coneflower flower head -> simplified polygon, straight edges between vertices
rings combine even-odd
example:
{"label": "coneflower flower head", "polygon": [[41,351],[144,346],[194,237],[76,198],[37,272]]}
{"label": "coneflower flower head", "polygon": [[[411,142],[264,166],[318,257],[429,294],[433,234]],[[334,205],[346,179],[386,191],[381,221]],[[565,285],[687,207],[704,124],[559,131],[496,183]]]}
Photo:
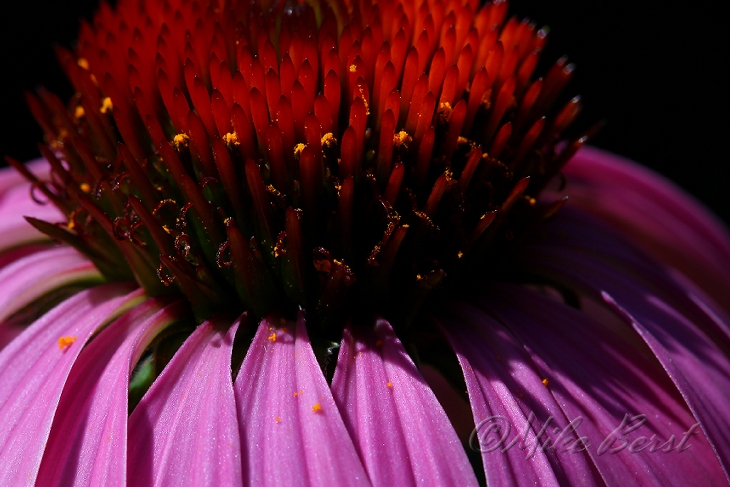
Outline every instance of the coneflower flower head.
{"label": "coneflower flower head", "polygon": [[224,308],[253,311],[260,318],[274,311],[290,315],[302,307],[321,329],[340,328],[347,315],[378,313],[398,323],[410,323],[431,289],[496,270],[505,250],[499,246],[526,226],[553,214],[562,202],[539,206],[534,198],[585,140],[555,148],[562,134],[581,109],[578,97],[559,110],[551,107],[574,70],[561,58],[544,78],[532,79],[547,34],[528,21],[506,20],[507,3],[445,2],[282,2],[269,5],[244,2],[120,2],[115,10],[104,4],[91,25],[83,23],[76,52],[58,48],[59,60],[77,92],[67,107],[50,92],[27,96],[33,113],[45,131],[47,145],[40,148],[54,169],[50,183],[36,181],[36,189],[68,215],[66,224],[29,220],[36,228],[88,254],[108,280],[136,279],[150,295],[183,293],[201,320]]}
{"label": "coneflower flower head", "polygon": [[[730,327],[725,295],[729,289],[730,239],[724,229],[679,191],[623,161],[582,146],[594,129],[573,140],[565,134],[582,109],[579,97],[557,104],[574,68],[562,57],[540,77],[535,74],[548,32],[527,21],[507,20],[507,3],[447,0],[259,2],[177,0],[120,0],[115,8],[103,3],[92,24],[83,23],[75,50],[57,49],[58,58],[77,93],[66,104],[44,89],[26,99],[45,134],[43,170],[8,159],[30,183],[20,184],[18,175],[0,171],[0,470],[0,484],[357,485],[476,485],[478,476],[495,485],[611,485],[727,482],[730,457]],[[574,208],[564,208],[560,174],[565,173]],[[48,237],[68,245],[48,247]]]}

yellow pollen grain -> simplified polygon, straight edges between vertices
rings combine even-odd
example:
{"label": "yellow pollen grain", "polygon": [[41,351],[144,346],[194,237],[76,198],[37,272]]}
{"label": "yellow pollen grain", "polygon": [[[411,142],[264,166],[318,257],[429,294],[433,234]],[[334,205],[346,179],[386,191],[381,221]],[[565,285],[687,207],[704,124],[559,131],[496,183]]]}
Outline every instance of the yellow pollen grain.
{"label": "yellow pollen grain", "polygon": [[91,188],[89,184],[85,182],[84,182],[79,185],[80,189],[85,193],[89,193],[91,190]]}
{"label": "yellow pollen grain", "polygon": [[180,147],[187,147],[189,142],[189,136],[183,133],[179,133],[181,134],[176,134],[173,138],[173,145],[174,143],[176,149],[180,149]]}
{"label": "yellow pollen grain", "polygon": [[282,422],[281,421],[281,417],[277,416],[276,418],[275,416],[275,421],[278,423]]}
{"label": "yellow pollen grain", "polygon": [[335,145],[337,142],[336,138],[334,137],[333,133],[329,132],[328,132],[321,137],[321,144],[323,147],[327,147]]}
{"label": "yellow pollen grain", "polygon": [[89,69],[89,65],[88,61],[84,58],[79,58],[77,61],[77,65],[81,67],[82,69],[87,70]]}
{"label": "yellow pollen grain", "polygon": [[105,114],[109,111],[113,109],[113,105],[112,101],[110,97],[106,97],[102,99],[102,105],[100,109],[101,114]]}
{"label": "yellow pollen grain", "polygon": [[66,349],[77,340],[77,336],[63,336],[58,339],[58,345],[60,350],[63,351]]}
{"label": "yellow pollen grain", "polygon": [[549,382],[550,381],[546,378],[543,378],[545,379],[541,379],[543,380],[541,381],[544,386],[548,386]]}
{"label": "yellow pollen grain", "polygon": [[457,256],[460,260],[463,256],[465,254],[461,251],[459,251],[457,255]]}
{"label": "yellow pollen grain", "polygon": [[387,387],[392,388],[393,386],[393,385],[392,381],[388,381],[387,386]]}
{"label": "yellow pollen grain", "polygon": [[393,142],[396,147],[407,146],[412,142],[412,138],[406,131],[402,130],[398,134],[394,134],[394,138]]}
{"label": "yellow pollen grain", "polygon": [[85,115],[85,111],[83,107],[83,106],[80,105],[75,108],[74,115],[75,119],[79,119],[84,117]]}
{"label": "yellow pollen grain", "polygon": [[349,71],[352,73],[355,73],[357,70],[357,66],[355,64],[351,64],[349,67]]}
{"label": "yellow pollen grain", "polygon": [[272,332],[268,337],[267,340],[269,341],[276,342],[277,336],[276,332]]}
{"label": "yellow pollen grain", "polygon": [[320,404],[319,403],[315,403],[312,407],[312,412],[317,413],[323,410]]}
{"label": "yellow pollen grain", "polygon": [[299,143],[295,146],[294,151],[294,157],[298,160],[306,145],[302,143]]}
{"label": "yellow pollen grain", "polygon": [[223,135],[222,140],[229,146],[238,146],[241,144],[240,143],[237,138],[237,133],[235,132],[231,132],[233,133],[227,133]]}

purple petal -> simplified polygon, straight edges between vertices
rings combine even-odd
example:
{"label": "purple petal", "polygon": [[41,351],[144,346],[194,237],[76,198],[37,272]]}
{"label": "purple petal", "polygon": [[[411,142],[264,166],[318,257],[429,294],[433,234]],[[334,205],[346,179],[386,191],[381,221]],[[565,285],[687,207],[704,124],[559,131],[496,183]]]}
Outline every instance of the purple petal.
{"label": "purple petal", "polygon": [[114,283],[83,291],[65,301],[38,320],[0,353],[0,485],[25,485],[33,482],[36,476],[58,402],[70,370],[82,348],[92,335],[100,328],[140,301],[142,293],[138,291],[130,292],[134,287],[126,283]]}
{"label": "purple petal", "polygon": [[459,439],[440,404],[397,338],[389,323],[379,319],[374,330],[345,330],[332,386],[332,392],[373,485],[433,485],[448,486],[477,485],[476,478]]}
{"label": "purple petal", "polygon": [[262,320],[235,382],[236,398],[243,449],[242,454],[245,484],[255,486],[280,485],[370,485],[367,476],[310,345],[303,316],[296,323],[281,327],[270,320]]}
{"label": "purple petal", "polygon": [[220,485],[241,485],[240,443],[231,372],[231,358],[233,342],[240,321],[228,326],[221,322],[206,321],[186,340],[129,417],[128,464],[127,476],[131,485],[193,485],[197,486]]}
{"label": "purple petal", "polygon": [[127,450],[128,389],[131,371],[153,338],[182,315],[187,308],[180,302],[166,306],[164,301],[152,299],[134,308],[106,328],[87,346],[74,364],[58,406],[37,479],[37,485],[126,485]]}
{"label": "purple petal", "polygon": [[73,283],[88,282],[100,282],[102,278],[99,272],[89,260],[75,250],[69,247],[59,247],[38,252],[20,259],[0,270],[0,323],[14,313],[41,297],[52,291]]}
{"label": "purple petal", "polygon": [[62,212],[51,204],[40,205],[31,198],[30,193],[31,183],[22,183],[7,189],[0,200],[0,252],[19,246],[41,241],[46,241],[50,239],[27,223],[24,217],[34,217],[45,221],[54,222],[67,220]]}
{"label": "purple petal", "polygon": [[[728,418],[728,406],[730,402],[730,361],[728,357],[728,325],[707,314],[707,308],[702,308],[668,273],[663,275],[648,262],[639,264],[629,258],[628,254],[613,250],[623,244],[609,233],[601,231],[600,227],[567,213],[555,230],[562,235],[534,246],[523,258],[524,264],[565,285],[581,290],[600,302],[605,298],[619,317],[630,323],[648,345],[675,384],[699,422],[704,433],[727,471],[730,464],[730,422]],[[585,238],[587,227],[594,237]],[[727,268],[719,261],[718,266]]]}
{"label": "purple petal", "polygon": [[[17,186],[24,184],[28,184],[27,180],[16,170],[11,167],[0,168],[0,206],[2,205],[2,201],[8,191]],[[26,167],[37,177],[42,180],[48,180],[50,170],[50,166],[45,159],[40,158],[25,163]]]}
{"label": "purple petal", "polygon": [[565,191],[570,197],[569,206],[579,208],[608,222],[636,244],[649,251],[656,257],[679,270],[693,279],[720,304],[727,306],[727,297],[730,293],[730,273],[717,266],[717,262],[730,262],[730,235],[725,227],[698,202],[674,184],[647,169],[620,157],[591,148],[584,148],[569,162],[564,171],[568,181]]}
{"label": "purple petal", "polygon": [[[609,328],[589,318],[585,314],[530,291],[503,285],[488,290],[481,303],[487,311],[507,326],[530,354],[535,367],[548,381],[548,388],[569,419],[584,418],[578,430],[588,438],[587,450],[608,485],[624,485],[642,483],[656,485],[684,484],[709,485],[723,485],[725,478],[719,464],[713,457],[709,443],[702,436],[696,421],[658,363],[653,360],[643,345],[632,336],[627,339]],[[621,424],[637,426],[633,432],[621,428]]]}
{"label": "purple petal", "polygon": [[[519,342],[498,322],[482,311],[464,303],[460,303],[445,311],[440,319],[444,330],[453,346],[463,370],[476,427],[470,440],[470,447],[481,451],[487,483],[493,485],[600,485],[601,481],[596,478],[595,469],[573,429],[576,417],[568,417],[543,382],[545,376],[536,369],[530,356]],[[555,448],[542,447],[549,435]],[[556,430],[563,433],[545,435]]]}

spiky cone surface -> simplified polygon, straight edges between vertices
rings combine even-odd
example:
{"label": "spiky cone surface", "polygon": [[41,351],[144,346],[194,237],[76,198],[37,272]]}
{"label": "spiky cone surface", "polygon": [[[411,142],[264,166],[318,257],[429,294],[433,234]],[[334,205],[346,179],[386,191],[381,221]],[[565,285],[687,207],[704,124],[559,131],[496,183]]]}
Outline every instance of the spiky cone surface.
{"label": "spiky cone surface", "polygon": [[223,309],[247,310],[260,317],[275,311],[292,317],[300,307],[308,312],[308,322],[325,334],[341,330],[342,320],[362,313],[386,316],[399,327],[408,325],[432,289],[456,287],[488,273],[498,272],[508,242],[530,224],[553,215],[563,201],[541,206],[534,198],[586,139],[559,144],[563,132],[581,110],[578,97],[559,108],[553,104],[572,74],[573,68],[562,58],[540,79],[533,76],[547,33],[527,21],[507,20],[507,2],[341,2],[290,3],[121,1],[115,10],[104,3],[92,24],[83,23],[77,48],[73,52],[58,47],[58,58],[77,92],[67,105],[47,91],[26,95],[34,115],[46,133],[41,151],[53,168],[51,182],[34,181],[37,198],[48,199],[68,216],[64,223],[30,220],[36,228],[85,252],[109,280],[134,279],[151,295],[184,293],[200,321]]}

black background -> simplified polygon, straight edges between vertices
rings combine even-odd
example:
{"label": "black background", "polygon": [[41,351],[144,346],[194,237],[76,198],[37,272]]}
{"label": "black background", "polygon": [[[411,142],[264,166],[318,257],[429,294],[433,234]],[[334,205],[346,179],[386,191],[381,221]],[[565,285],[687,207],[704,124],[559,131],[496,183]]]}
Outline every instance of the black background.
{"label": "black background", "polygon": [[[730,222],[730,165],[727,80],[720,72],[728,63],[727,20],[701,2],[574,0],[512,0],[509,11],[520,18],[528,16],[540,25],[549,25],[551,32],[543,61],[554,60],[564,54],[578,66],[567,95],[581,94],[586,107],[581,118],[584,127],[605,119],[608,123],[593,144],[638,161],[669,177],[709,206],[726,222]],[[2,52],[0,117],[3,127],[0,139],[0,155],[7,154],[21,160],[37,157],[36,143],[41,140],[41,132],[28,113],[22,95],[22,89],[33,89],[39,82],[67,100],[71,90],[55,60],[52,48],[54,41],[69,47],[77,33],[80,17],[90,18],[97,2],[93,0],[67,2],[21,1],[1,7]]]}

